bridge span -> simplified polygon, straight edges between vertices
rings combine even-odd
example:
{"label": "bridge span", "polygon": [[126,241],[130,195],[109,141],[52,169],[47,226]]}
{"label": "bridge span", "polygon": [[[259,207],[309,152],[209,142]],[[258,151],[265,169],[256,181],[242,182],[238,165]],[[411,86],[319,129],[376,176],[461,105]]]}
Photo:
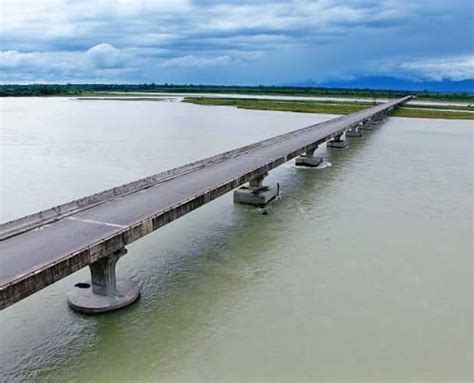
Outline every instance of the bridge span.
{"label": "bridge span", "polygon": [[263,180],[270,170],[296,157],[297,164],[305,166],[317,166],[321,160],[313,154],[318,146],[328,140],[327,147],[342,148],[348,145],[342,137],[359,137],[362,129],[370,129],[394,109],[413,97],[407,96],[354,113],[281,135],[189,164],[37,213],[5,223],[0,225],[0,310],[7,307],[86,266],[90,266],[91,282],[77,284],[69,294],[68,302],[73,309],[87,313],[95,313],[115,310],[133,302],[139,297],[139,287],[133,281],[115,278],[115,265],[119,258],[126,253],[125,246],[193,210],[248,182],[249,186],[238,189],[234,192],[234,201],[263,206],[278,194],[277,188],[263,185]]}

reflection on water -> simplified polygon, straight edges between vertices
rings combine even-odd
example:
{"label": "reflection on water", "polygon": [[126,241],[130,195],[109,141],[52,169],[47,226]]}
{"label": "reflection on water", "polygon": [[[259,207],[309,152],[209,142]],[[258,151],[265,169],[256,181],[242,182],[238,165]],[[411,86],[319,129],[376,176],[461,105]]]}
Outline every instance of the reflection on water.
{"label": "reflection on water", "polygon": [[[268,182],[280,182],[282,197],[268,208],[268,216],[256,209],[233,205],[228,194],[130,246],[128,255],[119,262],[118,272],[142,283],[142,296],[138,304],[115,313],[91,318],[73,313],[66,307],[66,291],[89,274],[84,269],[0,313],[0,373],[5,381],[89,381],[93,382],[140,381],[251,381],[260,380],[387,381],[470,381],[472,352],[471,305],[472,159],[472,132],[469,122],[391,118],[378,130],[366,133],[362,139],[351,139],[349,150],[317,150],[331,166],[317,171],[296,168],[290,163],[271,172]],[[86,101],[51,99],[3,99],[1,117],[1,221],[6,220],[232,148],[326,119],[331,116],[240,110],[227,107],[206,107],[177,103]]]}

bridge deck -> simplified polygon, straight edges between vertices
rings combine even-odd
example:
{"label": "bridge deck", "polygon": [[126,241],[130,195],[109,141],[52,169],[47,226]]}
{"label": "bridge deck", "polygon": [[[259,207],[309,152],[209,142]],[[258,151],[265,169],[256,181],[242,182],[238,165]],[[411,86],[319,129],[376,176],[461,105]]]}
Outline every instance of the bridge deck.
{"label": "bridge deck", "polygon": [[407,100],[403,98],[345,116],[279,136],[226,158],[178,175],[155,185],[108,201],[69,215],[47,224],[38,223],[37,227],[6,238],[0,241],[0,309],[21,299],[131,242],[244,183],[250,179],[275,167],[302,153],[308,145],[323,142],[339,134],[348,128],[377,114],[385,111]]}

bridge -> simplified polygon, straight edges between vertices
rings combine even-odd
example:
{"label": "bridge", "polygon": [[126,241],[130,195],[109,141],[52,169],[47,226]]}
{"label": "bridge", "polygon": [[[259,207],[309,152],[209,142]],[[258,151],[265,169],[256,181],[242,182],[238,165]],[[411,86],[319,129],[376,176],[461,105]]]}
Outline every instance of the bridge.
{"label": "bridge", "polygon": [[91,271],[91,282],[79,283],[74,286],[68,296],[68,303],[72,309],[86,313],[95,313],[115,310],[132,303],[139,297],[140,291],[137,284],[129,280],[116,278],[115,266],[120,257],[125,254],[127,245],[207,203],[243,185],[249,184],[234,191],[234,202],[263,206],[276,197],[279,191],[277,187],[263,185],[263,180],[270,170],[296,157],[296,164],[303,166],[317,166],[322,159],[314,155],[318,146],[326,142],[329,148],[344,148],[348,144],[342,137],[361,137],[361,130],[371,129],[395,108],[412,98],[408,96],[354,113],[284,134],[192,163],[27,216],[0,225],[0,310],[7,307],[88,265]]}

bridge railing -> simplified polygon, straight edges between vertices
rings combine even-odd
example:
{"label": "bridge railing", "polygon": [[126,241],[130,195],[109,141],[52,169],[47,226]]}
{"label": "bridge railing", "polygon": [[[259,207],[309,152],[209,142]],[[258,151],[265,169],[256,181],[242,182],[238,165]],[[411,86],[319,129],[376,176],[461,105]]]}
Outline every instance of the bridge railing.
{"label": "bridge railing", "polygon": [[0,241],[44,225],[104,203],[148,188],[196,170],[202,167],[216,163],[232,157],[258,148],[269,143],[275,142],[293,135],[301,131],[313,128],[320,124],[316,124],[290,133],[283,134],[236,149],[212,156],[156,174],[100,192],[84,197],[29,215],[1,224],[0,225]]}

